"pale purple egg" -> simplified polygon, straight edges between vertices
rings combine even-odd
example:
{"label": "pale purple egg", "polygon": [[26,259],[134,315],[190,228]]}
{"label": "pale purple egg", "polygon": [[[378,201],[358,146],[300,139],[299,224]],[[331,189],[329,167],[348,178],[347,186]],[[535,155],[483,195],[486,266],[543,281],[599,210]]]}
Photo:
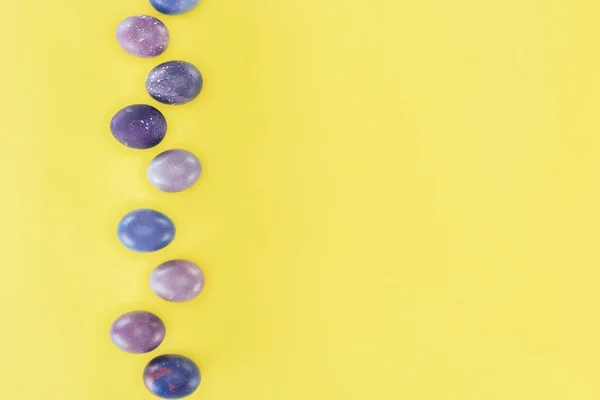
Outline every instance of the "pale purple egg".
{"label": "pale purple egg", "polygon": [[194,154],[185,150],[175,149],[166,151],[156,156],[150,163],[147,170],[147,176],[151,184],[158,189],[167,192],[179,192],[190,188],[199,179],[202,169],[200,162]]}
{"label": "pale purple egg", "polygon": [[162,320],[152,313],[145,311],[132,311],[121,316],[112,324],[110,332],[110,338],[117,347],[125,352],[137,354],[146,353],[156,349],[162,342],[166,333],[166,329]]}
{"label": "pale purple egg", "polygon": [[154,17],[145,15],[138,15],[127,18],[118,25],[116,33],[117,40],[120,46],[127,52],[132,55],[143,58],[149,58],[158,56],[166,50],[170,41],[170,35],[168,30],[164,23]]}
{"label": "pale purple egg", "polygon": [[160,265],[153,270],[150,276],[150,287],[155,294],[165,300],[173,302],[183,302],[191,300],[195,298],[200,294],[204,287],[205,279],[203,272],[196,264],[186,260],[171,260]]}

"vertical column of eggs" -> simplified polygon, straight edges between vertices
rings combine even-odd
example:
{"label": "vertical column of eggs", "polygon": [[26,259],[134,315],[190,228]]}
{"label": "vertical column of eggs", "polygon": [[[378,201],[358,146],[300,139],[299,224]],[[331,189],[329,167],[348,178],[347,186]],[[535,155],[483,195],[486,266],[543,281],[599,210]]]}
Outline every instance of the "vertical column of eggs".
{"label": "vertical column of eggs", "polygon": [[[110,131],[117,141],[131,149],[144,150],[154,148],[166,138],[167,122],[163,114],[156,108],[147,104],[134,104],[121,108],[110,121]],[[161,398],[176,399],[188,396],[198,388],[201,378],[200,370],[192,360],[180,355],[161,355],[151,360],[144,371],[143,382],[150,392]],[[117,235],[121,243],[130,250],[141,253],[158,251],[169,245],[175,238],[175,225],[169,217],[159,211],[143,208],[128,212],[118,224]],[[146,80],[146,90],[153,99],[166,105],[180,105],[194,100],[202,91],[203,79],[201,73],[194,65],[184,61],[169,61],[159,65],[150,72]],[[131,311],[117,318],[110,330],[110,338],[116,346],[125,352],[137,354],[151,352],[160,346],[166,334],[165,325],[159,317],[147,311]],[[191,261],[178,259],[164,262],[152,271],[149,282],[151,290],[159,297],[170,302],[183,302],[197,298],[204,286],[204,275],[201,269]],[[174,193],[183,191],[193,186],[201,176],[202,166],[197,157],[189,151],[181,149],[171,149],[158,154],[150,163],[147,169],[147,177],[151,184],[161,191]],[[146,15],[137,15],[125,19],[118,25],[116,34],[118,43],[127,53],[140,58],[156,57],[164,53],[170,42],[170,34],[165,24],[157,18]],[[150,0],[156,11],[169,15],[181,14],[191,10],[198,4],[199,0]]]}

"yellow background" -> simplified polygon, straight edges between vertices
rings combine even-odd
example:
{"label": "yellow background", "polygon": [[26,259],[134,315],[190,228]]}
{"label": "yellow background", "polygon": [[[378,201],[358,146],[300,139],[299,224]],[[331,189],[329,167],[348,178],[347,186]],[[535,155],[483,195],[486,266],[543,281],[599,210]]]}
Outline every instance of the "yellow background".
{"label": "yellow background", "polygon": [[[0,113],[2,190],[2,285],[1,376],[2,398],[14,400],[150,400],[140,378],[145,363],[158,353],[182,353],[199,362],[204,382],[192,399],[218,400],[383,399],[503,400],[510,399],[581,400],[600,399],[599,253],[597,244],[600,221],[600,6],[593,0],[423,0],[417,1],[207,0],[186,16],[162,17],[172,33],[172,45],[160,59],[140,60],[123,53],[113,37],[119,20],[136,13],[158,15],[144,0],[62,1],[3,1],[0,25],[2,44]],[[152,151],[132,151],[115,142],[107,125],[120,107],[150,100],[144,89],[144,77],[155,64],[172,59],[190,60],[202,70],[206,86],[197,101],[182,107],[160,106],[171,126],[164,142]],[[179,231],[173,245],[155,254],[133,254],[121,246],[114,232],[121,216],[137,207],[153,207],[173,217]],[[153,296],[146,283],[152,267],[175,256],[189,258],[203,267],[208,283],[200,299],[186,304],[169,304]],[[167,324],[167,338],[156,353],[135,356],[119,352],[108,339],[108,327],[117,316],[135,308],[157,312]],[[157,152],[179,147],[194,151],[204,163],[204,176],[191,191],[175,195],[158,192],[145,179],[145,167]]]}

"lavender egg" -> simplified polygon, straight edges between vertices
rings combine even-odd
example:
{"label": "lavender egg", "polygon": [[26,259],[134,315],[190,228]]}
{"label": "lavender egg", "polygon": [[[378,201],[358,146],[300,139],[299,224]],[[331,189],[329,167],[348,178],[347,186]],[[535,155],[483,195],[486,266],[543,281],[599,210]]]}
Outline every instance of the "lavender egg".
{"label": "lavender egg", "polygon": [[191,187],[200,177],[202,168],[200,162],[196,156],[185,150],[176,149],[166,151],[156,156],[150,163],[147,170],[147,176],[151,184],[158,189],[167,192],[178,192],[183,191]]}
{"label": "lavender egg", "polygon": [[186,260],[171,260],[160,265],[153,270],[150,276],[150,286],[153,292],[162,299],[173,302],[183,302],[191,300],[195,298],[200,294],[204,287],[205,279],[203,272],[196,264]]}
{"label": "lavender egg", "polygon": [[202,90],[203,80],[201,73],[195,66],[187,62],[181,61],[170,61],[159,65],[150,72],[146,80],[146,89],[150,96],[161,103],[175,105],[184,104],[189,102],[196,98]]}
{"label": "lavender egg", "polygon": [[170,41],[169,31],[163,22],[152,16],[140,15],[127,18],[118,25],[116,33],[117,40],[120,46],[128,53],[135,56],[143,58],[149,58],[158,56],[166,50]]}
{"label": "lavender egg", "polygon": [[137,104],[123,108],[115,114],[110,123],[110,128],[113,135],[119,142],[128,147],[136,149],[146,149],[151,148],[159,144],[166,136],[167,128],[166,120],[162,113],[157,109],[149,105]]}
{"label": "lavender egg", "polygon": [[145,311],[133,311],[120,316],[112,325],[110,332],[110,337],[113,343],[120,349],[126,352],[136,354],[147,353],[157,348],[163,341],[166,333],[166,329],[162,320],[152,313]]}

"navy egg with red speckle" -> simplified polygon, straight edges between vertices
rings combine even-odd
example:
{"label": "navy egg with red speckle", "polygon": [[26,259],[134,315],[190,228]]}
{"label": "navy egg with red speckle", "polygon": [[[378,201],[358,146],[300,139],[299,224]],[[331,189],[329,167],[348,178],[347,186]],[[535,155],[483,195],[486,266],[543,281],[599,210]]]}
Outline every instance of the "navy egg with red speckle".
{"label": "navy egg with red speckle", "polygon": [[145,386],[152,394],[165,399],[178,399],[186,397],[192,394],[198,387],[201,381],[201,377],[199,369],[193,361],[186,357],[178,355],[162,355],[151,360],[144,370],[143,378]]}

